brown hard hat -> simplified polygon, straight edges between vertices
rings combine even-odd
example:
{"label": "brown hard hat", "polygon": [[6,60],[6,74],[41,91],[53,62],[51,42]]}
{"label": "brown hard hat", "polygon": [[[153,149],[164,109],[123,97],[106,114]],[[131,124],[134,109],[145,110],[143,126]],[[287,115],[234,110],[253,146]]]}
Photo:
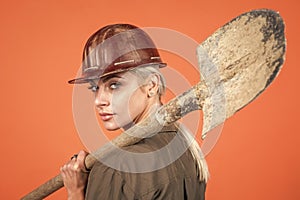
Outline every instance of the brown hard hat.
{"label": "brown hard hat", "polygon": [[84,48],[82,66],[82,73],[81,77],[69,81],[69,83],[86,83],[91,80],[101,78],[110,74],[116,73],[132,69],[136,67],[152,65],[157,65],[161,67],[167,66],[162,61],[155,45],[149,36],[141,29],[135,26],[128,24],[112,24],[114,25],[109,25],[102,28],[92,35],[88,40]]}

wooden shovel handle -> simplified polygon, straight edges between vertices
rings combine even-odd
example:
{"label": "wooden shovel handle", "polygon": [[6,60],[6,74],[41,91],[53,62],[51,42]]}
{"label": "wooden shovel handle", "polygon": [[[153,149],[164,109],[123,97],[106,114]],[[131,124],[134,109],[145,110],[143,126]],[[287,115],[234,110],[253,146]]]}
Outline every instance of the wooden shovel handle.
{"label": "wooden shovel handle", "polygon": [[[60,174],[59,174],[46,182],[22,198],[20,199],[25,200],[39,200],[44,198],[48,196],[58,190],[64,186],[62,178]],[[86,158],[85,163],[87,168],[89,169],[94,165],[95,161],[95,160],[92,155],[88,155]]]}

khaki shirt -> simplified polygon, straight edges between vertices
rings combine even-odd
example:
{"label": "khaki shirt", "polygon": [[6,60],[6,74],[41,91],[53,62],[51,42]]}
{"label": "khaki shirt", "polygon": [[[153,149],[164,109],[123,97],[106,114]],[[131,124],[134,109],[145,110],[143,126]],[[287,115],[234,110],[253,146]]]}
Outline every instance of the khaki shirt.
{"label": "khaki shirt", "polygon": [[[205,200],[205,194],[206,184],[199,181],[195,162],[189,150],[186,150],[172,163],[160,169],[143,173],[133,173],[120,171],[109,167],[99,162],[95,164],[90,173],[86,193],[86,199],[91,200],[153,200],[157,200],[161,199],[166,200],[182,200],[186,199],[197,200]],[[145,138],[141,141],[124,149],[124,150],[137,153],[153,152],[160,149],[170,143],[175,136],[177,129],[173,126],[166,127],[156,135],[149,138]],[[127,170],[133,169],[137,161],[133,160],[123,155],[117,155],[110,158],[121,160],[120,165],[125,165]],[[187,144],[180,139],[176,145],[176,149],[187,148]],[[168,155],[161,158],[157,157],[156,163],[157,162],[168,160]],[[145,166],[152,163],[144,162]],[[173,151],[168,152],[170,157]]]}

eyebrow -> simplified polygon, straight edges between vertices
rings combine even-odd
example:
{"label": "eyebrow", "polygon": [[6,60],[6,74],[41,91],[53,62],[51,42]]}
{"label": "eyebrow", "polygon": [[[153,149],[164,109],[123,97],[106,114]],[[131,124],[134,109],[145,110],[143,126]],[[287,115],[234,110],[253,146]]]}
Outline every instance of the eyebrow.
{"label": "eyebrow", "polygon": [[104,83],[113,78],[120,78],[124,79],[125,78],[117,74],[111,74],[113,75],[108,75],[103,78],[102,79],[103,84]]}
{"label": "eyebrow", "polygon": [[105,83],[111,79],[114,78],[119,78],[123,79],[125,78],[117,74],[110,74],[112,75],[108,75],[102,78],[98,79],[91,80],[90,79],[89,84],[93,86],[94,85],[98,85],[100,81],[103,83]]}

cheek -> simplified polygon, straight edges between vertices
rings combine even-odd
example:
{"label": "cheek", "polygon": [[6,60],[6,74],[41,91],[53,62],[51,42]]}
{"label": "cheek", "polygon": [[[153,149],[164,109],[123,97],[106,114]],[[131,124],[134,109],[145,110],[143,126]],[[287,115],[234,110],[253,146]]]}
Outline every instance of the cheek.
{"label": "cheek", "polygon": [[112,96],[111,105],[112,109],[114,113],[121,113],[125,111],[128,107],[128,101],[129,97],[128,95],[123,93],[124,94],[116,94]]}
{"label": "cheek", "polygon": [[124,120],[125,118],[129,120],[133,120],[135,118],[141,113],[142,113],[146,106],[147,96],[139,89],[132,91],[131,93],[129,90],[125,93],[120,94],[120,93],[113,95],[112,102],[112,108],[114,112],[118,113],[118,116],[122,118]]}
{"label": "cheek", "polygon": [[138,115],[143,112],[146,106],[146,102],[147,100],[146,95],[139,90],[137,90],[130,98],[128,102],[129,114],[130,112],[131,117],[135,118]]}

